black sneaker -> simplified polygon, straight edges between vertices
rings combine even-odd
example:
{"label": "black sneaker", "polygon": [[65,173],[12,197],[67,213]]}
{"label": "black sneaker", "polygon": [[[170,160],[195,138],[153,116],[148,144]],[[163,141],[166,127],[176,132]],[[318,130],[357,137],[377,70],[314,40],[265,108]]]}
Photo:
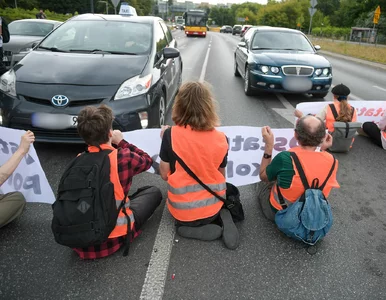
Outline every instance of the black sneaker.
{"label": "black sneaker", "polygon": [[220,214],[223,226],[223,231],[222,238],[224,243],[226,247],[233,250],[237,248],[239,246],[240,238],[238,230],[236,226],[233,221],[232,217],[228,209],[221,209]]}
{"label": "black sneaker", "polygon": [[187,238],[196,239],[206,241],[210,241],[215,240],[221,237],[222,233],[222,229],[220,226],[213,224],[208,224],[206,225],[196,227],[182,226],[181,226],[177,228],[177,233],[181,236]]}

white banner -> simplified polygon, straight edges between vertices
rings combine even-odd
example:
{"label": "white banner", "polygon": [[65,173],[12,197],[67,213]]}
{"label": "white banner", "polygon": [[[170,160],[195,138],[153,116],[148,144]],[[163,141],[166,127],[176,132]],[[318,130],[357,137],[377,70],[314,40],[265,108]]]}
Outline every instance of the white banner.
{"label": "white banner", "polygon": [[[261,160],[264,153],[264,145],[261,133],[261,127],[233,126],[221,127],[217,129],[225,133],[229,140],[228,164],[226,170],[227,181],[237,186],[241,186],[254,183],[260,181],[259,174]],[[158,173],[158,167],[160,160],[158,156],[161,144],[160,133],[160,129],[145,129],[124,133],[124,138],[146,152],[152,157],[154,162],[152,167],[149,172],[154,173]],[[275,136],[274,156],[279,152],[287,150],[297,145],[294,137],[294,133],[293,129],[272,129]]]}
{"label": "white banner", "polygon": [[[381,119],[386,113],[386,101],[350,101],[350,104],[357,110],[358,122],[364,123],[365,122],[373,122],[378,123]],[[305,102],[297,104],[296,108],[305,114],[316,114],[320,112],[327,105],[328,105],[334,102]]]}
{"label": "white banner", "polygon": [[[0,188],[0,193],[6,193],[16,191],[22,192],[28,202],[34,202],[53,203],[55,198],[52,190],[48,182],[45,174],[40,164],[39,159],[36,153],[35,148],[31,145],[29,152],[20,163],[16,170]],[[4,127],[0,127],[0,165],[3,165],[12,155],[17,149],[20,143],[21,137],[25,132],[25,131],[6,128]]]}

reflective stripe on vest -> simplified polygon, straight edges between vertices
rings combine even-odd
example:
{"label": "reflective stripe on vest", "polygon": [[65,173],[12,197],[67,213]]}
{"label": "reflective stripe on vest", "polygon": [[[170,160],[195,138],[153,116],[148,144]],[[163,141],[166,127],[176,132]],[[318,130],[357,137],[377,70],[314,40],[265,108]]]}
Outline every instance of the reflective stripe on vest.
{"label": "reflective stripe on vest", "polygon": [[[175,195],[182,195],[188,193],[196,192],[206,190],[199,184],[196,184],[187,186],[184,187],[176,188],[169,185],[168,188],[169,192],[170,192]],[[226,189],[226,183],[222,183],[218,184],[207,184],[208,187],[214,191],[221,191],[225,189]]]}
{"label": "reflective stripe on vest", "polygon": [[[124,199],[126,195],[122,186],[119,179],[118,168],[118,163],[117,158],[118,150],[111,146],[106,144],[99,145],[102,150],[113,150],[109,155],[110,163],[110,180],[114,185],[114,191],[115,199]],[[120,210],[117,220],[116,225],[112,232],[110,233],[109,238],[113,238],[127,235],[127,218],[123,211],[124,210]],[[130,201],[127,197],[127,203],[125,204],[126,212],[131,222],[131,228],[133,231],[135,219],[133,213],[130,208]],[[89,152],[99,152],[99,148],[94,146],[89,146],[88,149]],[[116,206],[118,209],[122,201],[123,200],[116,200]]]}
{"label": "reflective stripe on vest", "polygon": [[171,200],[170,199],[170,198],[167,199],[169,204],[175,208],[178,209],[183,209],[183,210],[187,209],[191,209],[200,208],[212,205],[218,203],[218,201],[220,200],[213,196],[213,197],[196,201],[186,202],[175,202]]}
{"label": "reflective stripe on vest", "polygon": [[[278,188],[276,184],[274,185],[273,186],[271,192],[270,201],[272,206],[277,209],[280,210],[282,209],[282,205],[281,207],[279,196],[277,192],[277,188]],[[289,206],[298,200],[297,198],[294,202],[290,201],[283,196],[283,200],[287,206],[287,207]],[[277,208],[280,207],[280,209]],[[274,201],[276,202],[273,202]]]}

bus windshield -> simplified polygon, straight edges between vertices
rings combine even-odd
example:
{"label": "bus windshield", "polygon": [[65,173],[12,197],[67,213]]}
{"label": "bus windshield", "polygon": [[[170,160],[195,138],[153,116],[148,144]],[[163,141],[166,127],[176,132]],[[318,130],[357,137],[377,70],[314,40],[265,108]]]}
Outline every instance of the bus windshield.
{"label": "bus windshield", "polygon": [[206,25],[207,17],[205,13],[199,13],[201,14],[195,13],[191,13],[187,12],[185,16],[185,25],[188,26],[194,26],[205,27]]}

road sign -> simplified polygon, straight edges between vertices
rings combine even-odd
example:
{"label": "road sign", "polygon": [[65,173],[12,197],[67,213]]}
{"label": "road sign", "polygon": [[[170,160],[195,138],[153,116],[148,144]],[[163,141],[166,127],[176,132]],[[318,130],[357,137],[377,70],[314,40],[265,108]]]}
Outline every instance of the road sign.
{"label": "road sign", "polygon": [[379,5],[376,10],[375,10],[373,22],[374,24],[378,24],[381,12],[380,7]]}
{"label": "road sign", "polygon": [[115,8],[116,7],[117,7],[120,2],[120,0],[111,0],[111,1]]}
{"label": "road sign", "polygon": [[312,7],[311,8],[310,6],[309,11],[311,17],[316,13],[317,9]]}
{"label": "road sign", "polygon": [[237,18],[238,22],[244,22],[245,20],[245,18],[239,17],[238,16],[238,20]]}
{"label": "road sign", "polygon": [[245,21],[248,21],[249,19],[247,15],[245,18]]}
{"label": "road sign", "polygon": [[317,4],[317,0],[311,0],[310,3],[311,3],[311,7],[314,8]]}

